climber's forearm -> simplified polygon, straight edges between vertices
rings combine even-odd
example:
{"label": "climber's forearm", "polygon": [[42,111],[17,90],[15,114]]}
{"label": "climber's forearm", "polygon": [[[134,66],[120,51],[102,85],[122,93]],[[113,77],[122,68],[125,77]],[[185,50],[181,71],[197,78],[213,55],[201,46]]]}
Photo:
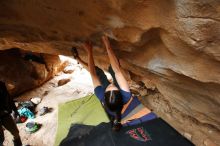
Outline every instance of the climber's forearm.
{"label": "climber's forearm", "polygon": [[78,57],[76,58],[79,63],[85,68],[87,68],[85,69],[89,71],[88,65],[89,64],[84,61],[79,57]]}
{"label": "climber's forearm", "polygon": [[95,65],[93,55],[92,48],[88,49],[88,67],[90,74],[91,75],[94,87],[96,87],[100,85],[101,85],[101,84],[95,70]]}
{"label": "climber's forearm", "polygon": [[89,51],[88,56],[88,65],[89,71],[91,75],[96,75],[95,69],[95,65],[93,56],[93,52],[91,51]]}
{"label": "climber's forearm", "polygon": [[113,70],[114,70],[115,73],[117,73],[121,72],[120,67],[120,65],[116,56],[110,44],[109,40],[107,36],[103,36],[102,39],[108,54],[110,62],[111,65]]}
{"label": "climber's forearm", "polygon": [[112,67],[112,69],[113,69],[115,73],[117,73],[121,72],[120,65],[117,58],[114,53],[113,48],[112,50],[111,46],[110,46],[106,48],[107,50],[108,55],[109,57],[110,63]]}

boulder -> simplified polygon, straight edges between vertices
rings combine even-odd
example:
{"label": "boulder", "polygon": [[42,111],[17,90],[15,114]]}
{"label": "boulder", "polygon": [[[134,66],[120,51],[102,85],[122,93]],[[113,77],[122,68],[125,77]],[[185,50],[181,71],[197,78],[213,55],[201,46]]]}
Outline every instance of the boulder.
{"label": "boulder", "polygon": [[[148,92],[143,94],[143,102],[176,128],[180,132],[186,131],[194,136],[192,140],[196,145],[203,145],[203,139],[208,137],[215,143],[220,143],[219,135],[220,135],[220,57],[220,0],[166,0],[98,0],[82,1],[78,0],[66,1],[54,0],[38,1],[34,0],[22,1],[10,1],[0,1],[0,50],[4,50],[16,47],[34,52],[58,55],[71,55],[71,48],[76,46],[82,59],[87,61],[85,50],[82,49],[82,43],[87,39],[91,40],[94,46],[95,64],[106,69],[109,64],[106,52],[99,38],[104,34],[109,35],[112,46],[120,62],[126,73],[128,80],[135,82],[142,82]],[[53,66],[45,66],[45,71],[31,72],[37,67],[29,62],[27,69],[29,75],[27,79],[21,81],[33,88],[35,84],[39,85],[35,78],[43,78],[52,73],[47,71]],[[13,75],[7,75],[8,79],[14,79]],[[11,62],[7,61],[2,64],[9,64],[11,70]],[[17,82],[9,82],[16,87]],[[43,69],[43,65],[38,65],[37,68]],[[8,70],[3,71],[5,77]],[[17,79],[21,80],[20,73]],[[16,91],[24,91],[21,87],[19,90]],[[213,131],[210,136],[209,131]]]}
{"label": "boulder", "polygon": [[[11,49],[4,51],[0,51],[0,59],[1,57],[0,66],[0,80],[6,82],[8,90],[12,96],[18,95],[24,92],[25,91],[35,88],[41,85],[46,81],[50,79],[57,73],[63,69],[60,69],[61,65],[62,64],[57,55],[55,55],[43,54],[42,57],[44,61],[44,63],[39,63],[39,61],[28,59],[24,57],[24,52],[19,50],[20,49],[13,48],[15,49]],[[26,54],[32,52],[25,52]],[[34,54],[37,55],[41,55],[39,54]]]}

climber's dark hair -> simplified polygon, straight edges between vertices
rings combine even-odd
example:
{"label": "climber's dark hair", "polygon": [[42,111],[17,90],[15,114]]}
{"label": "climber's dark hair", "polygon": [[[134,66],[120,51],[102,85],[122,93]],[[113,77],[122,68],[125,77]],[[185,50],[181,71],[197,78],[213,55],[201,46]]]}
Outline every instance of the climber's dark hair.
{"label": "climber's dark hair", "polygon": [[110,115],[110,119],[112,124],[112,127],[114,131],[119,131],[121,127],[121,113],[123,106],[123,99],[121,94],[119,90],[110,90],[112,91],[107,91],[105,94],[105,105],[107,109],[116,114],[115,115],[115,116]]}
{"label": "climber's dark hair", "polygon": [[121,94],[119,90],[113,90],[105,92],[105,103],[107,107],[110,111],[115,112],[122,109],[123,105],[122,95]]}

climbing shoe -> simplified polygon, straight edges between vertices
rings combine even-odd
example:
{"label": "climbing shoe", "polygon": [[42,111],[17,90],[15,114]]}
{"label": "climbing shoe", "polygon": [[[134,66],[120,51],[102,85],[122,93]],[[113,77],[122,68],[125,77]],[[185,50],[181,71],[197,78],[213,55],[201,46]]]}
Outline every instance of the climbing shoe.
{"label": "climbing shoe", "polygon": [[25,129],[27,133],[33,133],[37,131],[38,131],[39,127],[40,128],[39,124],[38,124],[34,122],[29,122],[26,124],[26,128]]}

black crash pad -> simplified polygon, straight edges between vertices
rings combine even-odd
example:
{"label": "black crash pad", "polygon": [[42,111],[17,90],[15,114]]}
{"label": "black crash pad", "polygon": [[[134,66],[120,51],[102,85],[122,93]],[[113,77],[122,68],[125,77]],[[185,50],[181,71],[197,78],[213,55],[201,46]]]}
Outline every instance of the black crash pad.
{"label": "black crash pad", "polygon": [[61,142],[60,146],[116,146],[193,146],[195,145],[180,134],[173,128],[161,118],[158,118],[153,120],[146,122],[133,126],[123,127],[119,132],[115,132],[111,130],[110,123],[102,123],[96,126],[80,125],[78,124],[72,125],[66,138]]}

